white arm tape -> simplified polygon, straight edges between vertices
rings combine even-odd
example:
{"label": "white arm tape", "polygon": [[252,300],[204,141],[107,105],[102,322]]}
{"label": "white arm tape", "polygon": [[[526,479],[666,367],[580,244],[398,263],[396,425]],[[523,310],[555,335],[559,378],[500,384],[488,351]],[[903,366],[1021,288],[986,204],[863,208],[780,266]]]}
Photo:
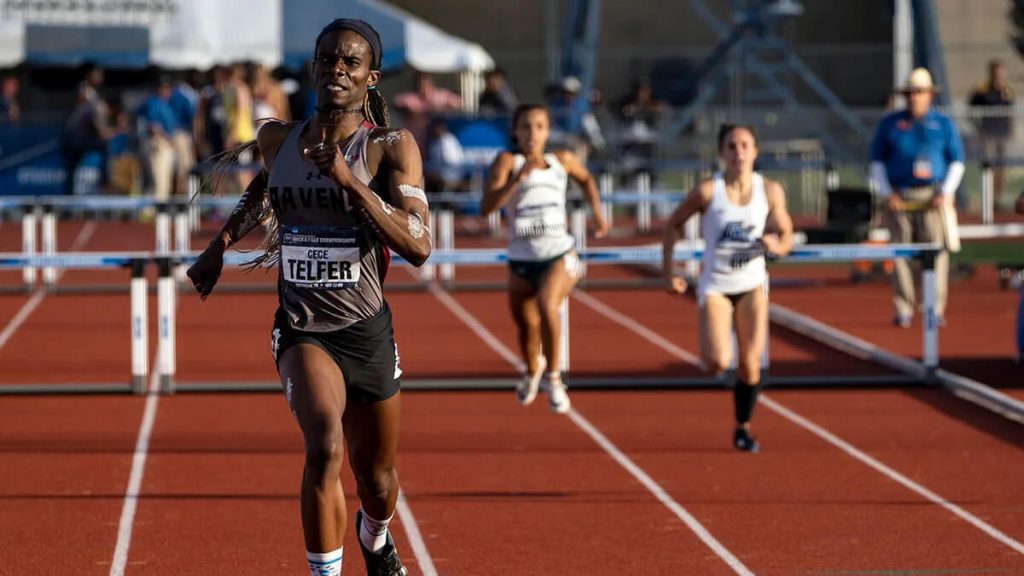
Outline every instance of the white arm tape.
{"label": "white arm tape", "polygon": [[965,164],[962,162],[954,162],[949,165],[946,176],[942,184],[941,193],[945,196],[954,196],[959,186],[965,172]]}
{"label": "white arm tape", "polygon": [[424,192],[421,188],[407,184],[400,184],[398,188],[403,197],[413,198],[419,200],[429,207],[429,204]]}

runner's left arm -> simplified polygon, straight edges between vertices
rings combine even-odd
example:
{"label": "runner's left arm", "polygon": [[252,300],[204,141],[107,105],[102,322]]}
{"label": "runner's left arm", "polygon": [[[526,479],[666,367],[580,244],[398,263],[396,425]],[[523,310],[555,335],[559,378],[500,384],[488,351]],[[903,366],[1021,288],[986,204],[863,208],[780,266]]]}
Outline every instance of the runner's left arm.
{"label": "runner's left arm", "polygon": [[596,227],[595,235],[598,239],[606,236],[609,228],[605,218],[596,182],[593,176],[581,162],[569,151],[560,151],[555,154],[571,178],[580,185],[583,190],[585,197],[591,208]]}
{"label": "runner's left arm", "polygon": [[383,153],[378,174],[384,176],[378,180],[389,182],[388,196],[396,202],[390,203],[354,177],[348,167],[338,146],[332,146],[311,152],[309,157],[324,173],[329,174],[336,183],[347,191],[350,203],[376,231],[385,244],[414,266],[421,266],[431,254],[429,231],[429,210],[426,196],[423,192],[424,185],[421,156],[414,138],[406,129],[390,131],[386,137],[374,138],[382,145]]}
{"label": "runner's left arm", "polygon": [[776,181],[766,181],[765,186],[769,209],[766,226],[766,231],[761,240],[766,252],[775,256],[785,256],[791,251],[793,243],[793,223],[787,208],[784,188]]}

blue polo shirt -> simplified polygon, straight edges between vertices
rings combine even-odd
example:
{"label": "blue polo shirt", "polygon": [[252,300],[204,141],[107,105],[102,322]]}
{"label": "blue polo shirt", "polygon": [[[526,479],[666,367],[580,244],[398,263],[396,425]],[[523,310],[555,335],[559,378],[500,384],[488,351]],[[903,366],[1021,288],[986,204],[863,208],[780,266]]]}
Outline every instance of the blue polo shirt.
{"label": "blue polo shirt", "polygon": [[195,103],[191,97],[184,91],[177,86],[172,92],[168,104],[174,114],[176,123],[177,129],[191,134],[193,130],[193,122],[195,114]]}
{"label": "blue polo shirt", "polygon": [[[895,190],[906,188],[929,186],[941,183],[945,178],[950,163],[964,161],[963,146],[957,129],[949,118],[933,110],[920,119],[914,120],[906,109],[886,115],[878,126],[871,146],[871,161],[879,161],[885,164],[890,185]],[[930,168],[930,176],[926,178],[914,174],[915,163]]]}
{"label": "blue polo shirt", "polygon": [[139,119],[149,123],[155,123],[161,126],[165,134],[169,137],[173,134],[178,127],[174,112],[168,101],[166,101],[154,95],[145,100],[139,109],[137,115]]}

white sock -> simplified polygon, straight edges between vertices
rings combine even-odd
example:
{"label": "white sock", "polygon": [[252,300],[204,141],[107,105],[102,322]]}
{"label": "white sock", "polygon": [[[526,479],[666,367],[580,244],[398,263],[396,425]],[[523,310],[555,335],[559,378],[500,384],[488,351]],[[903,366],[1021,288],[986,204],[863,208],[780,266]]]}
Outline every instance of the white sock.
{"label": "white sock", "polygon": [[560,372],[556,371],[554,372],[547,372],[546,377],[551,383],[561,383]]}
{"label": "white sock", "polygon": [[340,576],[342,568],[342,564],[343,548],[339,548],[333,551],[325,553],[319,553],[307,552],[307,560],[311,576]]}
{"label": "white sock", "polygon": [[394,515],[382,521],[374,519],[362,510],[361,526],[359,536],[363,546],[368,550],[372,552],[377,552],[385,546],[387,538],[387,528]]}

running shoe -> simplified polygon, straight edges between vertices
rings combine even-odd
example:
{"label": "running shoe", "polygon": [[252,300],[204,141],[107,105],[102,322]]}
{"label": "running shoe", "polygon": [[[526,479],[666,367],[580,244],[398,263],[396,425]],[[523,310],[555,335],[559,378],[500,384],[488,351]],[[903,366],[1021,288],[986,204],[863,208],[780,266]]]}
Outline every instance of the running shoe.
{"label": "running shoe", "polygon": [[567,392],[566,386],[560,377],[553,379],[545,377],[545,388],[549,397],[549,406],[551,411],[558,414],[567,414],[572,406]]}
{"label": "running shoe", "polygon": [[734,432],[734,436],[733,440],[734,446],[737,450],[753,453],[757,453],[759,450],[759,444],[755,438],[750,435],[749,431],[743,428],[737,428]]}
{"label": "running shoe", "polygon": [[362,541],[358,536],[360,532],[363,512],[359,509],[356,513],[356,535],[366,566],[368,576],[408,576],[408,570],[400,560],[392,538],[389,531],[384,547],[379,551],[375,553],[368,550],[363,546]]}
{"label": "running shoe", "polygon": [[526,406],[530,405],[534,400],[538,393],[540,381],[544,373],[547,364],[545,356],[539,356],[537,368],[533,373],[524,374],[522,378],[516,387],[516,395],[518,400],[521,405]]}

